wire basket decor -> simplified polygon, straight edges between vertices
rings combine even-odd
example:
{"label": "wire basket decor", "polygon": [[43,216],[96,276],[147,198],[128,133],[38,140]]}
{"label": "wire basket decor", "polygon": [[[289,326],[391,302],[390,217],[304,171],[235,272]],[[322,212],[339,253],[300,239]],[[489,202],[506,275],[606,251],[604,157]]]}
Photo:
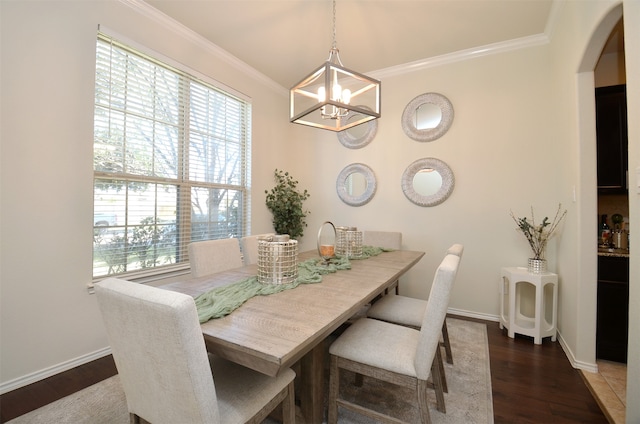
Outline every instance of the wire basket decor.
{"label": "wire basket decor", "polygon": [[336,255],[339,256],[349,258],[357,258],[362,256],[362,231],[357,231],[357,227],[336,227],[336,233],[337,237],[336,244]]}
{"label": "wire basket decor", "polygon": [[294,282],[298,275],[298,244],[297,240],[290,240],[289,235],[275,235],[258,239],[258,282],[262,284],[286,284]]}

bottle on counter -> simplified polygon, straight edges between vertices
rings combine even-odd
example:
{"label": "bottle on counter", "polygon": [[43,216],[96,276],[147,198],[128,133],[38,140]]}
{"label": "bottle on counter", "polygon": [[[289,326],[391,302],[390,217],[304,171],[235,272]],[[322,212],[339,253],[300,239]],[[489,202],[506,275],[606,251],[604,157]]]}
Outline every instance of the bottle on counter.
{"label": "bottle on counter", "polygon": [[611,237],[611,232],[610,228],[607,223],[607,214],[603,214],[601,218],[601,222],[599,228],[599,237],[600,245],[607,247],[610,245]]}

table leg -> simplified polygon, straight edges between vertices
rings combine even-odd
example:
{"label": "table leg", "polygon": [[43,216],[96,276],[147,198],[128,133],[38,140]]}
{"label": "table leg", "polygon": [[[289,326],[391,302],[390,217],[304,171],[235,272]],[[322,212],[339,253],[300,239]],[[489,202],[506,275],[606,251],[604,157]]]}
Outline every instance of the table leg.
{"label": "table leg", "polygon": [[301,359],[300,363],[301,367],[300,384],[300,405],[304,423],[313,424],[320,424],[323,422],[324,404],[324,347],[322,341],[309,352]]}

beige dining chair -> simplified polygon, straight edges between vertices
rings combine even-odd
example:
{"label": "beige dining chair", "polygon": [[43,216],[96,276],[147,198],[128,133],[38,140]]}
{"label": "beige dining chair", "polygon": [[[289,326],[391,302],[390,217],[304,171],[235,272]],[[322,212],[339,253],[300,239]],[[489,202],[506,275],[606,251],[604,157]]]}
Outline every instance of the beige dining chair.
{"label": "beige dining chair", "polygon": [[258,260],[258,242],[260,238],[272,236],[275,234],[273,233],[265,233],[263,234],[247,236],[240,239],[242,253],[243,257],[243,261],[244,265],[256,264]]}
{"label": "beige dining chair", "polygon": [[[402,233],[400,232],[364,230],[362,234],[362,239],[363,245],[397,250],[401,250],[402,240]],[[395,294],[398,294],[398,286],[399,282],[397,279],[390,287],[385,290],[385,294],[394,289]]]}
{"label": "beige dining chair", "polygon": [[294,388],[294,372],[287,368],[276,377],[271,377],[207,353],[193,298],[184,294],[114,278],[95,284],[95,291],[120,379],[125,393],[131,423],[139,423],[141,419],[153,424],[198,423],[260,423],[281,404],[284,423],[295,423]]}
{"label": "beige dining chair", "polygon": [[449,302],[451,290],[456,274],[460,257],[450,254],[445,257],[436,271],[420,330],[369,318],[362,318],[349,327],[330,345],[330,374],[328,412],[328,424],[336,424],[339,406],[381,422],[403,422],[385,414],[348,401],[339,397],[340,370],[347,370],[372,378],[415,389],[421,424],[430,423],[429,409],[427,395],[429,384],[429,378],[436,353],[439,349],[441,328],[445,318]]}
{"label": "beige dining chair", "polygon": [[238,239],[234,238],[210,240],[190,243],[188,248],[191,267],[191,273],[193,277],[199,277],[243,266],[242,256]]}
{"label": "beige dining chair", "polygon": [[[420,329],[427,304],[426,300],[419,299],[398,295],[396,296],[386,296],[375,302],[367,312],[367,317],[389,322],[413,328]],[[442,340],[441,345],[445,350],[446,360],[449,364],[453,364],[453,359],[446,321],[446,318],[442,326]],[[440,352],[437,352],[435,365],[439,368],[443,392],[447,392],[448,390],[444,367]],[[458,243],[451,246],[447,251],[447,255],[452,254],[461,258],[464,250],[464,246]]]}

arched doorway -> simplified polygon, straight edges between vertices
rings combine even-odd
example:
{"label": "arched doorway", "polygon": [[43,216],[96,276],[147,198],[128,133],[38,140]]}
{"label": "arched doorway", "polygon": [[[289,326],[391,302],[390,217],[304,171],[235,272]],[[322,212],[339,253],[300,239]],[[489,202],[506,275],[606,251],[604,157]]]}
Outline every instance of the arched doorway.
{"label": "arched doorway", "polygon": [[[595,316],[596,294],[594,290],[589,290],[597,285],[596,275],[597,247],[596,229],[598,224],[597,217],[597,208],[596,165],[595,100],[594,95],[595,89],[594,70],[611,32],[622,16],[622,5],[618,4],[606,15],[595,30],[585,51],[578,70],[577,77],[579,104],[591,106],[579,109],[580,142],[581,146],[579,155],[580,173],[580,224],[579,231],[582,237],[578,247],[578,252],[580,267],[579,285],[586,292],[592,291],[593,297],[589,298],[585,297],[580,299],[579,309],[586,309],[583,314],[590,316]],[[578,348],[588,353],[585,357],[593,358],[591,363],[595,363],[595,325],[592,334],[582,334],[583,342],[579,342]]]}
{"label": "arched doorway", "polygon": [[[583,317],[596,317],[597,293],[592,287],[597,287],[597,247],[598,243],[595,230],[598,224],[598,200],[596,183],[597,179],[596,171],[597,159],[596,152],[595,115],[595,86],[594,71],[609,37],[623,15],[622,4],[617,4],[602,20],[594,31],[585,51],[578,70],[578,95],[581,103],[590,105],[580,109],[580,154],[579,158],[580,170],[580,180],[582,199],[579,210],[581,224],[580,231],[584,236],[578,248],[579,262],[579,284],[581,293],[589,293],[589,296],[580,297],[578,307]],[[582,357],[592,358],[596,364],[596,342],[595,327],[593,332],[579,334],[578,346],[583,352]]]}

